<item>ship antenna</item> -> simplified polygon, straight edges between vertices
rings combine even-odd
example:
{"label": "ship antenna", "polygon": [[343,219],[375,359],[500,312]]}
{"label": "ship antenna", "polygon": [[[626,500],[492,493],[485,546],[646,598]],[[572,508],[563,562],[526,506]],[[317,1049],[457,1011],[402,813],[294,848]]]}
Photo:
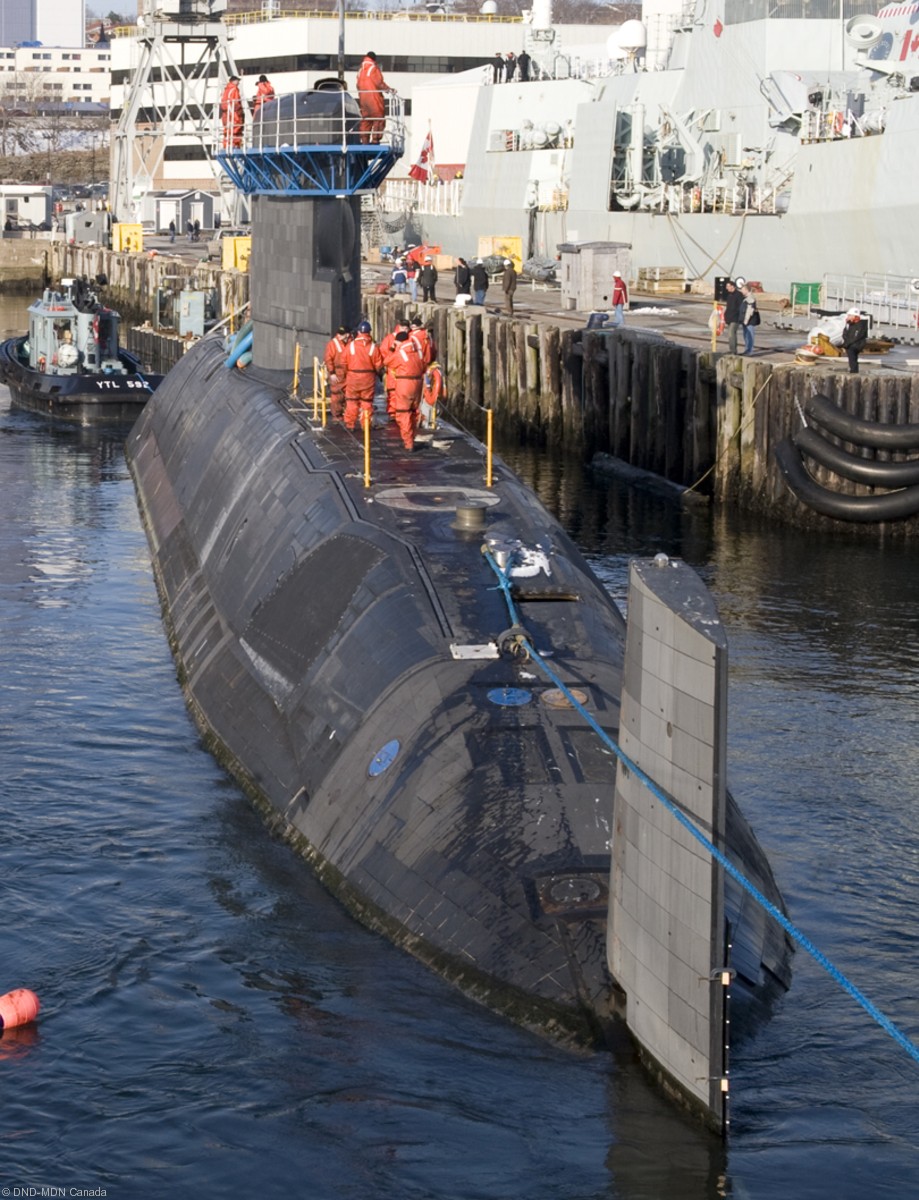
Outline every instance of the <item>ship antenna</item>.
{"label": "ship antenna", "polygon": [[345,0],[338,0],[339,26],[338,51],[338,73],[339,81],[343,89],[345,82],[344,59],[345,29]]}

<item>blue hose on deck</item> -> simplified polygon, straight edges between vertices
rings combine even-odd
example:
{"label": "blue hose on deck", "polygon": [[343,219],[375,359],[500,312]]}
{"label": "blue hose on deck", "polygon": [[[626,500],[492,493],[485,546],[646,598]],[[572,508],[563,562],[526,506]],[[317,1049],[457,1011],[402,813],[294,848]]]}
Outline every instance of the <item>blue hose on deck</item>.
{"label": "blue hose on deck", "polygon": [[251,362],[251,351],[253,340],[253,330],[249,321],[248,328],[244,326],[233,343],[228,357],[225,363],[226,368],[232,368],[237,365],[240,359],[247,351]]}
{"label": "blue hose on deck", "polygon": [[488,549],[483,549],[484,555],[497,577],[511,617],[516,641],[534,663],[566,697],[607,747],[651,792],[724,869],[789,935],[793,940],[810,954],[830,975],[898,1044],[914,1061],[919,1062],[919,1048],[856,987],[794,924],[745,877],[685,814],[676,807],[654,781],[639,768],[601,727],[538,653],[520,624],[519,615],[512,599],[508,572],[510,568],[502,569]]}

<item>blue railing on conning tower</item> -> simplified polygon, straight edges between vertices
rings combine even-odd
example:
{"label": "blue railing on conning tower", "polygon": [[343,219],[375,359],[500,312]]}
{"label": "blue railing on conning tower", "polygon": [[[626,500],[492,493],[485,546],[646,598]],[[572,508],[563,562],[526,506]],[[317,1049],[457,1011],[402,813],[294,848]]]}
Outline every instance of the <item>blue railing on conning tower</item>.
{"label": "blue railing on conning tower", "polygon": [[212,153],[239,190],[248,195],[259,194],[317,196],[353,195],[377,189],[404,151],[405,136],[403,100],[394,92],[382,92],[383,116],[363,117],[357,99],[345,91],[334,88],[282,95],[253,112],[239,113],[240,119],[234,123],[232,113],[215,123]]}

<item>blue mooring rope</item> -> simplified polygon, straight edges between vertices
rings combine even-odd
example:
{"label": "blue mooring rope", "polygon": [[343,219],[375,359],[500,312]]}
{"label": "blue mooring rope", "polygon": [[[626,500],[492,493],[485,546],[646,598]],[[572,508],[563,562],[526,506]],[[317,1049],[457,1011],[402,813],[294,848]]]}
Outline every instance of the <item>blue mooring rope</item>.
{"label": "blue mooring rope", "polygon": [[652,793],[683,826],[768,914],[775,919],[794,941],[809,953],[828,973],[900,1046],[914,1061],[919,1062],[919,1048],[854,984],[832,963],[788,917],[760,892],[662,791],[657,784],[630,759],[621,748],[599,725],[533,646],[519,620],[519,615],[511,595],[511,587],[506,569],[500,567],[490,550],[485,548],[483,552],[499,581],[518,640],[536,666],[557,686],[607,747]]}

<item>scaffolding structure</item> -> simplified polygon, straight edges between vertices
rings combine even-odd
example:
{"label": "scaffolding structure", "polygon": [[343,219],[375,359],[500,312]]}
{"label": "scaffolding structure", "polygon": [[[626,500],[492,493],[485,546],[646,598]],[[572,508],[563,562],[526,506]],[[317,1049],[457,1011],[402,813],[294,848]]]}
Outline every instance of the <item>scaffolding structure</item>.
{"label": "scaffolding structure", "polygon": [[167,147],[187,146],[200,149],[207,173],[214,177],[215,190],[223,191],[222,209],[231,224],[235,222],[239,194],[213,157],[213,116],[228,78],[239,74],[230,47],[228,26],[219,18],[226,8],[226,0],[168,0],[159,6],[154,0],[145,0],[144,12],[138,19],[139,63],[126,87],[125,100],[113,139],[112,208],[116,220],[137,221],[140,197],[154,188],[156,178],[160,176]]}

